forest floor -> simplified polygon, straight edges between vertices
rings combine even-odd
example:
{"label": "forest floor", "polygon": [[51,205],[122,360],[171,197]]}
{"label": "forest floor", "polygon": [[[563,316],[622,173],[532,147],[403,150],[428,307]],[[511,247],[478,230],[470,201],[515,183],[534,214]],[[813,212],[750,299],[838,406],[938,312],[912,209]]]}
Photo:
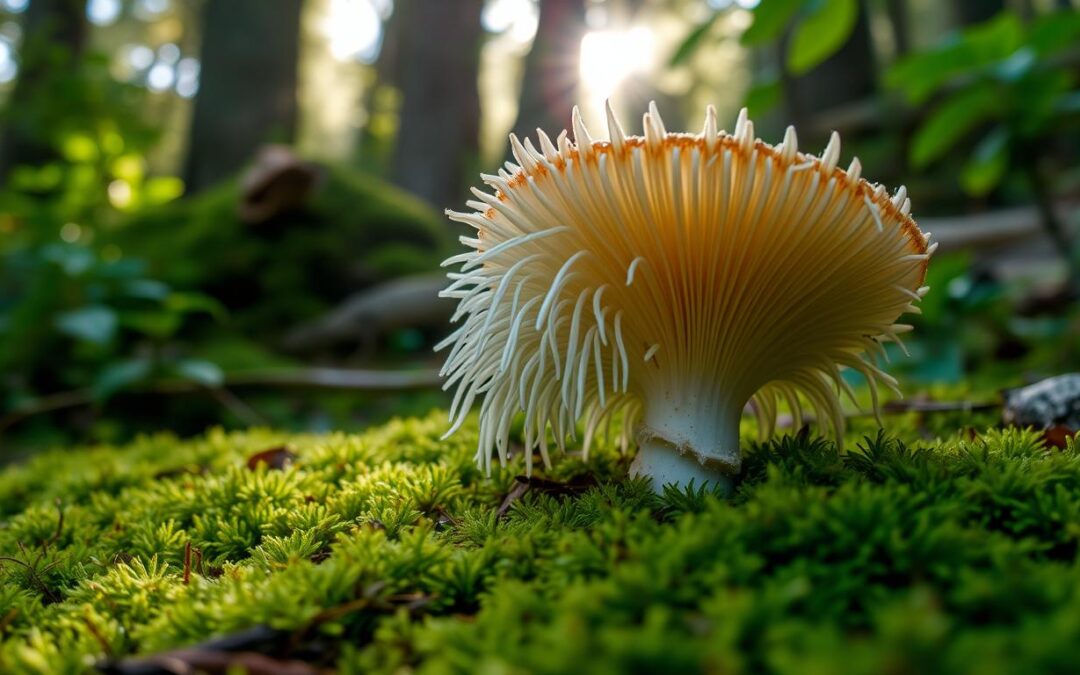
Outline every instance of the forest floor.
{"label": "forest floor", "polygon": [[395,421],[358,435],[291,435],[272,431],[216,432],[185,442],[164,434],[127,445],[48,452],[0,472],[0,671],[7,673],[123,672],[240,671],[254,672],[595,673],[656,672],[744,673],[1069,672],[1080,659],[1080,446],[1050,447],[1036,432],[993,428],[995,413],[968,414],[921,424],[918,416],[891,417],[882,435],[861,420],[849,434],[846,451],[804,433],[762,445],[746,439],[745,466],[736,492],[727,498],[694,490],[657,497],[646,482],[624,478],[628,460],[603,443],[586,464],[578,452],[557,458],[553,469],[525,480],[521,456],[486,478],[474,465],[475,425],[442,442],[444,415]]}

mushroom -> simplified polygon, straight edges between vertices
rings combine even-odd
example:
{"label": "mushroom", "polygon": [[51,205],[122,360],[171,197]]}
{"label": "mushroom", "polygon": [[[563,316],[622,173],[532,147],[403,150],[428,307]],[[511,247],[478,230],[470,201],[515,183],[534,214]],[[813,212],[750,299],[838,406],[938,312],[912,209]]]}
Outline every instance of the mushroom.
{"label": "mushroom", "polygon": [[644,117],[644,137],[627,136],[607,105],[608,141],[594,140],[574,108],[572,142],[564,130],[554,141],[538,129],[538,145],[509,136],[515,159],[494,175],[481,175],[491,192],[474,189],[469,212],[446,211],[451,219],[474,227],[477,235],[460,239],[470,250],[445,260],[444,266],[461,265],[441,295],[459,301],[453,321],[465,320],[436,349],[450,349],[442,372],[446,389],[455,387],[447,436],[457,430],[480,397],[478,462],[490,472],[493,449],[505,464],[512,424],[524,412],[524,458],[530,473],[535,449],[547,467],[551,440],[561,449],[582,430],[584,455],[598,431],[620,420],[623,449],[635,430],[638,451],[629,473],[650,477],[657,492],[665,484],[710,483],[727,490],[740,468],[740,418],[749,401],[763,439],[772,434],[779,406],[787,407],[799,427],[804,406],[815,412],[819,428],[841,439],[845,423],[839,395],[855,396],[840,370],[855,370],[867,381],[877,416],[879,383],[898,394],[897,381],[876,365],[887,341],[897,342],[911,326],[895,322],[905,312],[917,313],[929,257],[936,248],[914,223],[904,186],[890,197],[885,187],[862,180],[859,160],[840,170],[840,138],[834,132],[821,157],[799,153],[794,127],[776,147],[759,140],[743,109],[732,133],[718,131],[716,111],[709,106],[701,134],[668,133],[653,103]]}

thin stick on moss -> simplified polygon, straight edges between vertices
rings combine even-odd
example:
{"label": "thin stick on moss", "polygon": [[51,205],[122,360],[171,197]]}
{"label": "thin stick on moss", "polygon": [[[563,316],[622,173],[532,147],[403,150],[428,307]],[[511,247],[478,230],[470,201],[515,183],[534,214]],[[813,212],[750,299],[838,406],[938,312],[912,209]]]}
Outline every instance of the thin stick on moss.
{"label": "thin stick on moss", "polygon": [[[278,369],[245,371],[226,374],[221,388],[210,388],[211,393],[239,387],[251,387],[273,389],[318,389],[364,391],[404,391],[437,388],[441,380],[436,371],[429,369],[410,371],[395,371],[325,368],[308,368],[304,369]],[[88,389],[77,389],[38,397],[0,417],[0,434],[28,418],[68,409],[95,405],[96,399]],[[204,385],[184,380],[163,380],[147,383],[133,390],[134,394],[179,395],[208,390]],[[263,420],[241,401],[246,410],[242,413],[235,405],[239,399],[232,395],[227,407],[249,424],[263,424]],[[224,401],[215,394],[216,400],[224,405]]]}

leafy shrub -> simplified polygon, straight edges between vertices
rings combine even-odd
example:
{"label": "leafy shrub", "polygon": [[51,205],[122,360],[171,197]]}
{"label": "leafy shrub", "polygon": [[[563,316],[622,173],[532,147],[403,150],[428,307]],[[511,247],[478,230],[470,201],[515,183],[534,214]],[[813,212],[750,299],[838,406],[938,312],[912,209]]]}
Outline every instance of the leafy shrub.
{"label": "leafy shrub", "polygon": [[909,153],[914,168],[922,168],[946,156],[971,137],[978,138],[970,147],[960,179],[963,188],[972,195],[984,195],[999,185],[1011,166],[1030,171],[1052,151],[1055,137],[1080,114],[1080,92],[1074,72],[1065,66],[1080,36],[1080,12],[1065,10],[1041,15],[1026,24],[1014,13],[1003,12],[991,20],[967,29],[937,47],[905,57],[890,69],[886,81],[915,106],[933,102],[933,110],[917,129]]}
{"label": "leafy shrub", "polygon": [[[86,387],[98,402],[155,374],[178,377],[212,385],[221,377],[216,365],[193,358],[173,340],[179,331],[198,316],[221,317],[222,309],[214,300],[196,293],[177,292],[164,283],[147,276],[144,262],[129,258],[106,259],[91,247],[59,243],[23,247],[0,253],[0,391],[0,410],[15,408],[32,397]],[[66,356],[58,363],[57,354]]]}

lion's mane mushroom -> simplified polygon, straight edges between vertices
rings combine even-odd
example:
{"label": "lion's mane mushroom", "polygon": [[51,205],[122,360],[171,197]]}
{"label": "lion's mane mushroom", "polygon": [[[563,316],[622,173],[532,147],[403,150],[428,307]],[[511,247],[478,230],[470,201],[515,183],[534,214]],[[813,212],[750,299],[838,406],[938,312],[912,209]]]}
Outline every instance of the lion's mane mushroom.
{"label": "lion's mane mushroom", "polygon": [[460,426],[477,398],[481,398],[478,461],[489,470],[493,448],[505,463],[512,421],[523,411],[526,469],[531,472],[534,449],[549,464],[549,432],[560,448],[583,421],[585,453],[597,429],[621,414],[623,443],[635,429],[639,450],[630,473],[652,477],[655,490],[665,483],[727,482],[740,468],[739,423],[748,400],[764,437],[772,433],[779,404],[788,406],[798,426],[804,404],[839,438],[844,426],[839,392],[854,396],[841,374],[842,367],[862,373],[869,385],[876,414],[878,382],[895,391],[897,382],[875,364],[875,356],[911,326],[895,323],[903,312],[916,312],[929,256],[935,247],[911,219],[905,187],[889,198],[885,188],[862,179],[857,158],[846,171],[839,169],[839,139],[835,132],[820,158],[798,152],[795,130],[791,126],[776,147],[757,139],[744,109],[732,134],[717,130],[716,112],[709,107],[701,134],[667,133],[654,105],[644,116],[644,137],[626,136],[608,105],[609,141],[594,141],[574,109],[572,142],[564,131],[554,142],[539,129],[539,146],[510,137],[516,164],[482,178],[494,194],[475,189],[469,212],[447,211],[452,219],[476,228],[476,237],[461,237],[469,250],[443,263],[461,266],[442,295],[460,300],[454,319],[464,321],[438,348],[450,348],[443,372],[447,388],[456,387],[448,436]]}

